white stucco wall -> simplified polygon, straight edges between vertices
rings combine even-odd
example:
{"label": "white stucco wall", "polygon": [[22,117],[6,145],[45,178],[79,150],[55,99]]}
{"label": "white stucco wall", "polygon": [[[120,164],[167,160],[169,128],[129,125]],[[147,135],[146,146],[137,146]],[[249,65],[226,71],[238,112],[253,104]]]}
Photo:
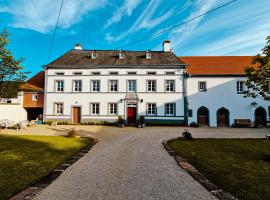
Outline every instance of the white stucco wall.
{"label": "white stucco wall", "polygon": [[[268,106],[270,106],[269,102],[266,101],[261,98],[255,98],[257,99],[249,98],[244,98],[242,94],[238,94],[236,88],[236,82],[246,79],[243,77],[189,77],[187,86],[188,95],[189,109],[192,109],[193,115],[192,117],[189,117],[189,122],[197,122],[197,111],[201,106],[205,106],[209,109],[210,117],[210,126],[217,126],[217,118],[216,113],[219,108],[224,107],[229,110],[230,118],[230,125],[234,124],[234,119],[249,119],[254,122],[255,118],[254,112],[257,107],[262,106],[268,112]],[[198,81],[207,81],[207,92],[198,92]],[[255,107],[251,106],[251,102],[256,102],[257,106]],[[268,118],[270,117],[268,113]]]}
{"label": "white stucco wall", "polygon": [[[102,120],[107,119],[117,119],[117,115],[122,115],[126,116],[126,101],[119,101],[125,98],[127,91],[127,80],[136,80],[137,84],[137,95],[139,99],[143,99],[143,102],[139,101],[137,105],[138,116],[141,115],[145,115],[147,103],[156,103],[157,107],[157,116],[148,118],[168,119],[165,116],[165,103],[176,103],[176,113],[175,117],[168,117],[171,119],[184,119],[184,107],[182,85],[182,70],[178,69],[136,69],[103,69],[89,70],[85,69],[69,70],[58,70],[52,69],[46,70],[46,85],[45,108],[45,119],[72,119],[72,106],[81,106],[82,112],[82,120],[89,119],[98,119]],[[59,116],[55,115],[54,110],[54,102],[64,102],[64,116]],[[175,92],[165,92],[165,80],[175,80]],[[100,103],[100,115],[90,115],[90,103]],[[82,92],[72,92],[72,84],[73,80],[82,80]],[[100,92],[91,92],[90,87],[91,80],[100,80],[100,84],[101,88]],[[118,103],[118,113],[116,116],[109,115],[108,104],[111,103]],[[64,80],[64,92],[55,92],[55,80]],[[118,92],[109,92],[109,80],[118,80]],[[147,92],[147,80],[156,80],[156,92]],[[115,72],[116,70],[120,74],[116,75],[110,75],[109,72]],[[56,72],[65,72],[64,76],[56,75]],[[84,75],[73,75],[73,72],[82,72]],[[92,72],[101,72],[101,75],[91,75]],[[128,75],[127,72],[137,72],[137,75]],[[165,72],[175,72],[175,75],[166,75]],[[150,75],[146,72],[157,72],[157,75]]]}
{"label": "white stucco wall", "polygon": [[22,107],[23,103],[23,99],[22,96],[19,96],[16,102],[19,102],[17,103],[0,104],[0,120],[3,119],[7,119],[16,123],[20,122],[21,121],[27,120],[27,114],[26,110]]}

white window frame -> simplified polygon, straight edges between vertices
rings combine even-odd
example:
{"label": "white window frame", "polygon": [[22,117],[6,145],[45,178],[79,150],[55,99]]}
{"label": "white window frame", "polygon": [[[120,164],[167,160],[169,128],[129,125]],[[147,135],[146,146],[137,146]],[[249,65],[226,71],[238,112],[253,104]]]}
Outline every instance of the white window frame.
{"label": "white window frame", "polygon": [[101,90],[101,84],[100,80],[91,80],[91,92],[100,92]]}
{"label": "white window frame", "polygon": [[[175,116],[176,112],[175,114],[176,110],[176,104],[174,103],[166,103],[165,106],[165,116]],[[170,108],[166,107],[168,106],[173,106]],[[173,113],[172,113],[169,111],[173,111]],[[167,112],[168,110],[169,112]]]}
{"label": "white window frame", "polygon": [[118,80],[109,80],[109,92],[118,92]]}
{"label": "white window frame", "polygon": [[147,92],[156,92],[157,88],[157,83],[156,85],[157,81],[155,80],[147,80]]}
{"label": "white window frame", "polygon": [[243,93],[244,91],[244,81],[237,81],[236,84],[236,89],[237,93]]}
{"label": "white window frame", "polygon": [[[82,80],[73,80],[73,92],[82,92]],[[80,83],[80,85],[79,86],[75,84],[77,83],[76,82]]]}
{"label": "white window frame", "polygon": [[201,92],[206,92],[207,90],[207,82],[205,81],[199,81],[198,84],[198,91]]}
{"label": "white window frame", "polygon": [[37,93],[33,94],[32,95],[32,101],[38,101],[39,97]]}
{"label": "white window frame", "polygon": [[55,92],[64,92],[64,80],[56,80],[55,83]]}
{"label": "white window frame", "polygon": [[108,105],[109,111],[109,115],[117,115],[118,113],[118,104],[116,103],[109,103],[109,107]]}
{"label": "white window frame", "polygon": [[90,110],[91,115],[100,115],[100,103],[91,103],[90,106],[91,110],[90,108],[91,112]]}
{"label": "white window frame", "polygon": [[165,80],[165,92],[175,92],[175,80]]}
{"label": "white window frame", "polygon": [[55,115],[63,115],[64,113],[64,103],[59,102],[55,102],[57,103],[54,103],[54,111]]}
{"label": "white window frame", "polygon": [[156,116],[157,114],[157,104],[155,103],[147,103],[147,108],[146,113],[147,111],[147,116]]}
{"label": "white window frame", "polygon": [[[137,92],[137,81],[135,80],[127,80],[127,92]],[[133,91],[134,90],[130,90],[130,83],[136,83],[134,84],[135,86],[135,90]]]}

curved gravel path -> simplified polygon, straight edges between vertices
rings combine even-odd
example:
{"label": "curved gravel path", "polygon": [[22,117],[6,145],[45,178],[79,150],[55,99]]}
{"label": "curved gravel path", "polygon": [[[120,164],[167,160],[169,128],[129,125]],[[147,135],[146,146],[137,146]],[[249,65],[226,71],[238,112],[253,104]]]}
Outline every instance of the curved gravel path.
{"label": "curved gravel path", "polygon": [[[132,199],[145,200],[158,199],[208,200],[217,199],[177,165],[173,158],[165,151],[161,143],[165,139],[177,137],[182,132],[183,128],[175,127],[157,127],[140,129],[129,127],[123,129],[112,127],[90,127],[82,126],[78,128],[83,135],[89,135],[100,140],[89,153],[69,168],[54,182],[42,191],[36,198],[39,200],[67,200],[108,199],[127,200]],[[254,133],[245,132],[245,137],[263,137],[265,130]],[[49,133],[62,134],[64,128],[71,128],[67,127],[50,128]],[[218,137],[227,137],[231,135],[230,129],[224,129],[223,134],[219,134]],[[212,133],[207,129],[209,134],[217,135],[217,129],[213,129]],[[199,129],[194,130],[196,135],[200,135]]]}

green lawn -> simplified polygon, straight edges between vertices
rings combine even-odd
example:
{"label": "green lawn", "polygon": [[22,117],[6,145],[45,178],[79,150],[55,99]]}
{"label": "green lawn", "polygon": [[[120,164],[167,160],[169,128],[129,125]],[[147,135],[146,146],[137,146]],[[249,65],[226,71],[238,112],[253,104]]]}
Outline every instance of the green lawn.
{"label": "green lawn", "polygon": [[169,141],[169,145],[179,153],[182,157],[187,159],[195,168],[206,176],[211,181],[220,187],[234,195],[236,197],[243,200],[270,200],[270,142],[262,139],[196,139],[192,141],[178,140]]}
{"label": "green lawn", "polygon": [[0,200],[8,199],[25,188],[36,182],[62,163],[75,154],[81,149],[94,141],[89,139],[79,138],[68,138],[60,136],[16,136],[0,135]]}

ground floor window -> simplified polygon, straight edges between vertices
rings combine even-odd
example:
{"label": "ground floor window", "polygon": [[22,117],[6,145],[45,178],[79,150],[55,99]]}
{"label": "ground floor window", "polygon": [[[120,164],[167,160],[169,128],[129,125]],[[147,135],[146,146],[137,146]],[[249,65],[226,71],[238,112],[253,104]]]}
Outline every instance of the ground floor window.
{"label": "ground floor window", "polygon": [[175,104],[173,103],[168,103],[170,104],[165,104],[165,112],[166,116],[174,116],[175,114]]}
{"label": "ground floor window", "polygon": [[147,115],[156,115],[156,104],[154,103],[148,103],[147,106]]}
{"label": "ground floor window", "polygon": [[114,115],[118,114],[117,113],[117,104],[115,103],[110,103],[109,106],[109,114]]}
{"label": "ground floor window", "polygon": [[98,115],[100,112],[100,108],[99,103],[91,103],[91,114],[96,115]]}
{"label": "ground floor window", "polygon": [[62,115],[60,114],[64,114],[63,113],[64,109],[63,111],[64,107],[63,109],[63,103],[55,103],[55,114]]}

